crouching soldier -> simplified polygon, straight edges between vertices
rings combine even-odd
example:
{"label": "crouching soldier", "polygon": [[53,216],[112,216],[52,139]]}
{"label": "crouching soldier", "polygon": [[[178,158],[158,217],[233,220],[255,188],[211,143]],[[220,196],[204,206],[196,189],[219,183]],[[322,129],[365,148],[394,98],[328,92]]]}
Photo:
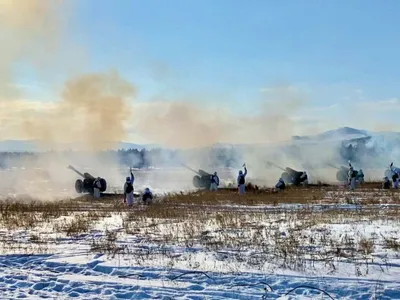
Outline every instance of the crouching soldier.
{"label": "crouching soldier", "polygon": [[286,185],[283,179],[281,177],[278,182],[275,186],[276,190],[281,191],[285,190],[286,186]]}
{"label": "crouching soldier", "polygon": [[143,193],[142,198],[143,204],[148,205],[152,203],[153,199],[153,195],[149,188],[145,188],[144,195]]}
{"label": "crouching soldier", "polygon": [[215,173],[211,176],[210,182],[211,180],[210,189],[212,191],[216,191],[218,190],[219,182],[219,177],[217,176],[217,172],[213,172]]}
{"label": "crouching soldier", "polygon": [[391,185],[391,183],[388,177],[386,175],[384,178],[384,182],[382,184],[382,188],[385,189],[390,189]]}

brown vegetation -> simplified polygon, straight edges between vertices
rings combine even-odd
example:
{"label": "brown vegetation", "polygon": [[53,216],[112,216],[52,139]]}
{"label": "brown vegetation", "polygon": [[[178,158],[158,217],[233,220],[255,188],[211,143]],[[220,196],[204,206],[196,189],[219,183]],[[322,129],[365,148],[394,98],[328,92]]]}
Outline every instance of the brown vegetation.
{"label": "brown vegetation", "polygon": [[[27,242],[44,252],[51,245],[63,242],[58,237],[70,237],[84,240],[94,232],[103,231],[103,237],[92,239],[88,245],[90,251],[112,254],[134,254],[135,259],[143,259],[144,254],[124,240],[123,235],[132,235],[150,243],[188,247],[196,245],[212,251],[221,251],[225,249],[233,249],[237,252],[236,259],[245,261],[252,265],[261,265],[266,261],[272,261],[286,268],[302,269],[310,266],[310,256],[312,261],[323,261],[335,269],[334,259],[345,258],[368,260],[377,247],[398,252],[400,249],[398,240],[392,236],[382,236],[380,240],[365,235],[360,232],[355,236],[337,237],[329,228],[328,224],[344,224],[351,226],[375,222],[399,224],[399,207],[377,208],[375,203],[399,204],[399,197],[396,191],[378,190],[368,185],[352,192],[335,186],[291,187],[279,194],[270,189],[260,189],[248,190],[247,195],[239,195],[235,189],[226,189],[215,192],[203,191],[188,193],[169,194],[161,196],[150,206],[138,204],[131,208],[124,207],[120,194],[99,201],[89,197],[85,197],[57,202],[47,202],[19,199],[18,201],[6,200],[0,202],[0,226],[9,231],[0,239],[5,249],[15,249],[29,246],[19,243],[11,230],[22,229],[31,230]],[[101,222],[111,217],[116,219],[111,222],[116,229],[110,230]],[[352,209],[345,208],[348,203],[353,203]],[[159,253],[147,253],[146,258],[150,257]],[[334,205],[343,203],[344,207]]]}

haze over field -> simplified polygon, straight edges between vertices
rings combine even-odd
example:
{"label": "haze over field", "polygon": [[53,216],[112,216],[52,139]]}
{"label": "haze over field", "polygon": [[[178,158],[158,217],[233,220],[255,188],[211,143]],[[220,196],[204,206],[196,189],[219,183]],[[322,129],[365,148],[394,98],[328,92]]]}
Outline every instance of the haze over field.
{"label": "haze over field", "polygon": [[[203,1],[196,3],[170,2],[167,7],[159,4],[155,7],[149,2],[121,1],[116,4],[92,1],[27,0],[23,2],[4,1],[0,4],[2,48],[0,63],[0,139],[5,150],[16,143],[7,140],[39,140],[35,147],[53,149],[101,150],[119,147],[121,142],[139,144],[153,144],[168,148],[189,149],[225,144],[244,144],[251,145],[240,150],[240,158],[250,166],[254,177],[264,177],[267,170],[264,162],[273,160],[280,164],[301,168],[305,165],[325,163],[342,164],[339,149],[342,141],[356,137],[345,133],[328,142],[318,138],[312,142],[297,137],[319,134],[327,130],[347,126],[372,131],[399,130],[396,113],[399,107],[397,86],[393,81],[397,71],[395,55],[399,45],[388,34],[397,20],[389,18],[372,26],[381,30],[371,30],[370,17],[390,15],[389,8],[365,8],[359,4],[329,4],[329,9],[311,5],[300,7],[306,10],[307,20],[298,15],[298,3],[289,7],[257,1],[251,4]],[[373,162],[379,169],[398,159],[397,136],[372,134],[366,146],[375,149],[362,157],[360,164]],[[209,166],[206,154],[182,156],[181,160],[196,167]],[[106,169],[119,163],[113,159],[106,161],[93,154],[90,160],[94,167]],[[42,163],[55,169],[64,168],[68,161],[62,156],[53,156],[51,162]],[[369,45],[373,39],[378,39],[388,52]],[[364,11],[354,28],[352,11]],[[359,54],[360,49],[374,57],[379,56],[381,60],[370,60]],[[320,32],[328,32],[335,37],[335,52],[326,34]],[[283,151],[278,145],[286,145],[289,140],[295,148]],[[190,18],[191,12],[196,12],[196,18]],[[232,22],[240,17],[244,22]],[[237,162],[238,169],[243,162]],[[339,15],[342,21],[336,22]]]}

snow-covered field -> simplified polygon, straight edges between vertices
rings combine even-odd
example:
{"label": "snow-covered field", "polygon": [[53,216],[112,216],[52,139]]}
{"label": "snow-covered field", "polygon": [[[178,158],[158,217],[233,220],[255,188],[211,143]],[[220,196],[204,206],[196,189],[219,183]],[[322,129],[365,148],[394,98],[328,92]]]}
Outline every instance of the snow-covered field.
{"label": "snow-covered field", "polygon": [[94,202],[88,199],[59,202],[28,202],[11,200],[0,203],[0,299],[164,299],[400,299],[400,208],[399,193],[366,187],[351,193],[337,187],[293,189],[278,195],[270,192],[250,193],[244,198],[228,191],[211,194],[170,195],[149,206],[138,204],[130,210],[124,207],[119,198]]}

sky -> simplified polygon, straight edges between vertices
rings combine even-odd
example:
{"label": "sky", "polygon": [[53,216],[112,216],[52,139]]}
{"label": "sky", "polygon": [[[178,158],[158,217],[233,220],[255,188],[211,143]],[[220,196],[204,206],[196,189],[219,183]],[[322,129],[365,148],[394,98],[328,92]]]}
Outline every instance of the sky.
{"label": "sky", "polygon": [[[392,0],[382,1],[360,0],[321,1],[215,0],[171,0],[167,1],[155,0],[87,0],[74,2],[72,13],[68,15],[65,38],[79,46],[82,62],[79,67],[92,71],[101,71],[111,68],[116,69],[138,88],[136,103],[149,101],[155,98],[200,101],[205,105],[228,107],[240,116],[250,116],[257,111],[257,103],[278,89],[284,87],[294,93],[301,93],[307,100],[308,104],[292,113],[292,118],[310,127],[315,126],[322,130],[345,126],[374,130],[400,130],[397,116],[400,109],[399,91],[400,69],[400,41],[397,37],[400,26],[400,2]],[[43,80],[22,63],[14,68],[17,85],[25,86],[26,99],[43,103],[44,108],[56,99],[54,86],[60,87],[70,74],[62,71]],[[131,128],[134,132],[129,136],[132,141],[147,142],[146,138]]]}

